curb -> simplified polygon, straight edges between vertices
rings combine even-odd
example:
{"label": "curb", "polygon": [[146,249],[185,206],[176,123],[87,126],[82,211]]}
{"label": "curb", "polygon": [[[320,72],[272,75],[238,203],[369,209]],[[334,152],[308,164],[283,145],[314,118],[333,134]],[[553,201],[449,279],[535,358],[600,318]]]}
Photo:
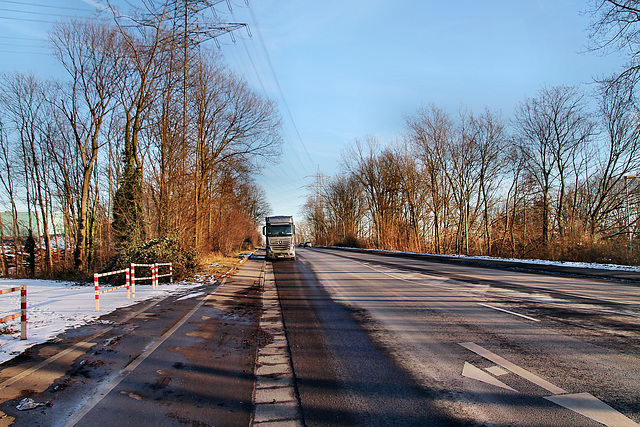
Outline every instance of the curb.
{"label": "curb", "polygon": [[303,426],[299,402],[295,387],[293,371],[289,350],[289,345],[286,337],[278,295],[272,273],[271,264],[264,263],[260,279],[263,289],[263,306],[258,335],[259,336],[255,369],[255,381],[254,385],[252,426],[290,426],[294,427]]}

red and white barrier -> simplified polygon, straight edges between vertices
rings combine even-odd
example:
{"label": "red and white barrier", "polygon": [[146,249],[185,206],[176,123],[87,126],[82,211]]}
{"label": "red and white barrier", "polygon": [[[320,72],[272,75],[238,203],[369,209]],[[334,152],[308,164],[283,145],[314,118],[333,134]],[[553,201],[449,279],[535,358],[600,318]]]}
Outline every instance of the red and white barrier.
{"label": "red and white barrier", "polygon": [[[135,297],[135,287],[134,285],[136,281],[145,280],[151,280],[152,288],[157,290],[159,282],[159,278],[164,277],[170,277],[170,282],[173,283],[173,272],[172,263],[155,263],[153,264],[131,264],[131,278]],[[145,277],[135,277],[135,267],[143,267],[150,268],[151,272],[151,276]],[[165,274],[159,274],[159,268],[162,266],[169,266],[169,272]]]}
{"label": "red and white barrier", "polygon": [[[99,296],[102,294],[126,287],[127,291],[127,299],[130,299],[130,269],[124,269],[116,271],[103,273],[95,273],[94,276],[95,305],[95,311],[98,312],[100,311],[99,300]],[[123,273],[125,274],[125,284],[123,285],[117,286],[102,290],[99,289],[99,278]]]}
{"label": "red and white barrier", "polygon": [[[170,278],[169,283],[173,283],[173,272],[172,263],[156,263],[156,289],[158,284],[158,279],[164,277],[168,277]],[[168,273],[163,274],[159,274],[159,267],[163,266],[169,266]]]}
{"label": "red and white barrier", "polygon": [[[110,292],[125,287],[127,288],[127,299],[130,299],[130,292],[135,299],[135,287],[136,281],[147,280],[151,280],[152,288],[157,290],[159,279],[161,277],[170,277],[170,282],[173,283],[173,272],[172,263],[137,264],[132,263],[129,268],[112,272],[100,273],[94,274],[95,302],[95,311],[99,312],[99,296],[104,293]],[[99,290],[98,278],[123,273],[126,275],[126,279],[125,285],[118,286],[103,290]],[[145,277],[136,277],[135,272],[136,267],[151,268],[151,276]],[[169,272],[165,274],[160,275],[159,270],[160,266],[169,266]],[[26,309],[26,301],[25,303],[25,311]],[[25,312],[25,320],[26,318],[26,310]]]}
{"label": "red and white barrier", "polygon": [[[135,298],[135,285],[136,281],[147,280],[151,280],[152,287],[155,289],[155,264],[131,264],[131,277],[134,296]],[[146,267],[151,269],[151,275],[146,277],[135,277],[135,267]]]}
{"label": "red and white barrier", "polygon": [[19,315],[21,319],[21,331],[20,340],[27,340],[27,287],[25,284],[20,286],[2,290],[0,290],[0,295],[6,294],[19,291],[21,292],[21,309],[19,313],[11,314],[3,318],[0,318],[0,323],[5,323],[11,320],[16,319]]}

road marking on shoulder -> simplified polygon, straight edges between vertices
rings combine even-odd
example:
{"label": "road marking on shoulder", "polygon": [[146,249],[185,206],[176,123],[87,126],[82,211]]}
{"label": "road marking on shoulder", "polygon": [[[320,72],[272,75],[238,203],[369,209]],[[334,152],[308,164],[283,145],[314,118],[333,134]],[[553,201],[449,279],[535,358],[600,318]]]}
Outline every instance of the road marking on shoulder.
{"label": "road marking on shoulder", "polygon": [[507,313],[516,316],[532,321],[537,322],[541,321],[540,320],[521,314],[501,308],[482,303],[478,303],[479,305],[499,311]]}

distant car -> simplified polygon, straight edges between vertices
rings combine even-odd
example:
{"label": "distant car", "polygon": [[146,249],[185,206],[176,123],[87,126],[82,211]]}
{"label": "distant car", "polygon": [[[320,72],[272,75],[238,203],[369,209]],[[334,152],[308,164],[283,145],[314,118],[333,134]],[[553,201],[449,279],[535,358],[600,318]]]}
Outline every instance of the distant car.
{"label": "distant car", "polygon": [[301,242],[296,246],[300,247],[304,247],[305,243],[303,242]]}
{"label": "distant car", "polygon": [[304,247],[308,247],[308,248],[312,247],[312,246],[311,242],[304,242]]}

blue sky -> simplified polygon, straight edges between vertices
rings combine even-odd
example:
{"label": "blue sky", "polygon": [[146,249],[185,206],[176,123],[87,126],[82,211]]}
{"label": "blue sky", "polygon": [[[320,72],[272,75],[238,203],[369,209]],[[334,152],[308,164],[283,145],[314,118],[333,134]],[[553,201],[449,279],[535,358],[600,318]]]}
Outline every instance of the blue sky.
{"label": "blue sky", "polygon": [[[513,0],[471,1],[355,1],[265,1],[251,1],[252,11],[238,3],[231,18],[250,24],[253,39],[222,45],[229,64],[253,85],[279,101],[285,122],[285,153],[282,164],[268,168],[264,181],[275,214],[297,213],[307,191],[303,186],[312,184],[318,169],[329,176],[338,172],[342,150],[356,139],[375,134],[384,144],[400,138],[404,131],[404,117],[431,103],[455,113],[461,107],[477,112],[487,107],[510,119],[516,105],[545,86],[590,84],[594,77],[612,73],[623,63],[619,57],[587,52],[589,19],[586,1],[552,0],[529,1]],[[295,130],[282,104],[283,96],[295,124]]]}
{"label": "blue sky", "polygon": [[[400,138],[404,131],[404,117],[431,103],[453,112],[463,107],[477,112],[487,107],[510,119],[517,104],[544,86],[590,84],[595,77],[614,72],[623,62],[619,56],[588,52],[588,1],[552,0],[433,1],[429,0],[348,0],[334,1],[250,0],[250,7],[242,0],[233,0],[231,13],[224,2],[216,7],[221,21],[248,23],[252,38],[242,29],[235,33],[235,44],[228,35],[218,40],[229,67],[243,76],[255,90],[277,101],[283,118],[284,152],[279,164],[269,165],[258,181],[265,188],[274,213],[297,215],[317,171],[330,175],[338,172],[342,150],[356,139],[375,134],[384,144]],[[57,66],[42,47],[17,48],[11,44],[35,45],[45,36],[49,24],[0,18],[0,70],[32,70],[37,73],[56,73]],[[23,0],[27,3],[91,10],[90,1]],[[0,8],[83,15],[80,11],[23,6],[0,0]],[[0,17],[19,16],[0,10]],[[7,37],[27,37],[35,40],[15,40]],[[52,19],[33,14],[32,19]]]}

